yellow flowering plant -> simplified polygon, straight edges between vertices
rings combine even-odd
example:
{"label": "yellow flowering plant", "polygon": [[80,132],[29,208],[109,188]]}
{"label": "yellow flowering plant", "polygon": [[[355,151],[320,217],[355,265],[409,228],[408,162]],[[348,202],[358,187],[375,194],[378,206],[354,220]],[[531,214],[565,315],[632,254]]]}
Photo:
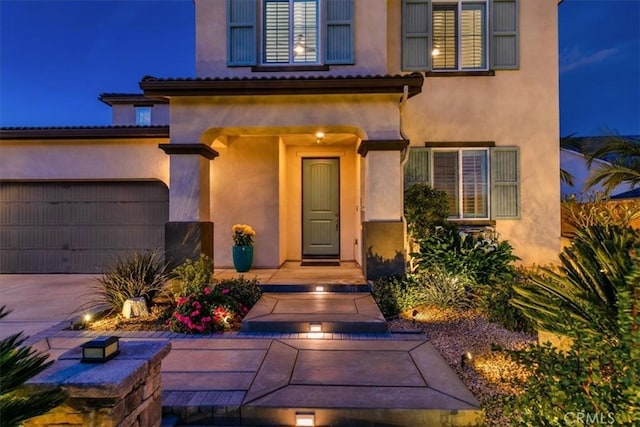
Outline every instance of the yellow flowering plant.
{"label": "yellow flowering plant", "polygon": [[237,224],[232,227],[234,244],[238,246],[253,246],[253,238],[256,234],[252,227],[248,225],[244,224]]}

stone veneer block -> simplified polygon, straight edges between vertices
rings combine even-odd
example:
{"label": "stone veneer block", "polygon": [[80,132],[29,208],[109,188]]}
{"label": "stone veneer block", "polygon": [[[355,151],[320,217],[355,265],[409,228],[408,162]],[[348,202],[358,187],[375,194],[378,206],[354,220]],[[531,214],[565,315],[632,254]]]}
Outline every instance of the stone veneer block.
{"label": "stone veneer block", "polygon": [[24,425],[31,427],[60,424],[61,419],[66,427],[92,425],[127,427],[142,426],[157,427],[161,424],[162,410],[160,368],[161,360],[170,353],[171,345],[168,341],[124,342],[120,343],[120,354],[106,363],[81,363],[82,349],[77,347],[65,353],[50,367],[25,383],[25,390],[40,390],[60,387],[64,391],[67,397],[64,403],[48,413],[27,421]]}

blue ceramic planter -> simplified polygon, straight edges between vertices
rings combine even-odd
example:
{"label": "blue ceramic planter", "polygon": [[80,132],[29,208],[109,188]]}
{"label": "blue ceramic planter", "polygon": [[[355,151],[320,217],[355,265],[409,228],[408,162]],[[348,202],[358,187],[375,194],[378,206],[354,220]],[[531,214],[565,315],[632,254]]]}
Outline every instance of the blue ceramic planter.
{"label": "blue ceramic planter", "polygon": [[232,248],[232,253],[234,266],[237,272],[248,272],[251,268],[253,257],[253,246],[240,246],[234,245]]}

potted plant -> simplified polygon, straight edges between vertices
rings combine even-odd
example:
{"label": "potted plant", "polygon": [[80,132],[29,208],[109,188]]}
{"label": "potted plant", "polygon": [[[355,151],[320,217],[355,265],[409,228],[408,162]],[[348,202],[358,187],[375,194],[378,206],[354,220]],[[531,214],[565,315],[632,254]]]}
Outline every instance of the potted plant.
{"label": "potted plant", "polygon": [[255,232],[251,226],[244,224],[237,224],[232,227],[234,244],[232,252],[234,266],[237,272],[246,272],[250,270],[253,258],[253,237],[255,236]]}

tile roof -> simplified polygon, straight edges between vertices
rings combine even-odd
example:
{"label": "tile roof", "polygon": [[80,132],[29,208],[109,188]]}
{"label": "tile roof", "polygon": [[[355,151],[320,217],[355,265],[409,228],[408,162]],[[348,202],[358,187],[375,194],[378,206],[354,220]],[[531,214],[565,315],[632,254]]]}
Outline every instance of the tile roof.
{"label": "tile roof", "polygon": [[164,104],[168,103],[168,99],[158,98],[151,98],[145,97],[144,93],[101,93],[98,98],[102,102],[110,106],[118,104]]}
{"label": "tile roof", "polygon": [[405,86],[408,87],[409,97],[419,94],[422,90],[422,86],[424,78],[421,73],[399,75],[312,76],[304,77],[218,77],[196,78],[158,78],[151,76],[145,76],[139,85],[146,96],[227,96],[250,95],[268,95],[351,94],[364,94],[403,93]]}
{"label": "tile roof", "polygon": [[169,126],[53,126],[51,127],[0,127],[0,139],[94,139],[123,138],[169,138]]}

